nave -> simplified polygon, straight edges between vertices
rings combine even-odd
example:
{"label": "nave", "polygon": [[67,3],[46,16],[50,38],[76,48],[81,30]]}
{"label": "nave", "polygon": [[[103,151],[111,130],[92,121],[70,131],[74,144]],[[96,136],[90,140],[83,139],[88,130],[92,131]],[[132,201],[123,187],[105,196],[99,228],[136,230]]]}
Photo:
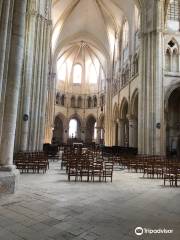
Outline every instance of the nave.
{"label": "nave", "polygon": [[[178,207],[179,201],[179,188],[164,187],[162,179],[142,179],[142,173],[128,172],[127,169],[122,169],[118,166],[115,167],[112,184],[109,180],[107,183],[97,181],[93,182],[80,181],[74,182],[75,181],[68,182],[65,170],[60,170],[61,166],[61,161],[51,161],[49,169],[46,174],[28,173],[30,174],[23,173],[21,176],[18,190],[15,194],[6,196],[1,196],[0,209],[0,238],[4,240],[20,240],[24,239],[37,240],[68,240],[72,239],[77,240],[112,240],[133,240],[137,238],[134,232],[135,228],[139,226],[154,229],[162,228],[173,229],[173,234],[161,235],[155,235],[156,239],[167,239],[178,240],[180,232],[179,227],[180,221],[179,217],[180,211]],[[142,239],[152,239],[152,235],[147,235]]]}

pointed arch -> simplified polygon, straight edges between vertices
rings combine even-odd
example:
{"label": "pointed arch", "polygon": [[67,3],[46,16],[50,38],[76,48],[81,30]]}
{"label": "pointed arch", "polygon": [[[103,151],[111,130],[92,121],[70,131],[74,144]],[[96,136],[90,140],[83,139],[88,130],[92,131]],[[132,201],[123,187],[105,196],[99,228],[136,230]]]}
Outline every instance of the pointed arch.
{"label": "pointed arch", "polygon": [[128,112],[129,108],[129,104],[127,99],[124,97],[122,100],[120,107],[119,114],[120,118],[122,119],[126,118],[126,116]]}
{"label": "pointed arch", "polygon": [[118,118],[119,114],[118,108],[118,105],[119,104],[115,103],[113,109],[113,119],[115,122]]}
{"label": "pointed arch", "polygon": [[137,111],[138,97],[138,89],[135,89],[133,93],[131,98],[130,109],[130,114],[137,117]]}

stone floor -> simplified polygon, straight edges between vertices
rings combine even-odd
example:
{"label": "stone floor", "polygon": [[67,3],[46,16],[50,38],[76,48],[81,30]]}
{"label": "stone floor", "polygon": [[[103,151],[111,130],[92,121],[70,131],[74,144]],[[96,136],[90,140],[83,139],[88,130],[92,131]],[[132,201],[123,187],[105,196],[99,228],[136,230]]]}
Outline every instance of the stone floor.
{"label": "stone floor", "polygon": [[[114,174],[113,183],[85,182],[68,182],[66,173],[60,170],[60,162],[50,163],[50,170],[45,174],[21,174],[19,190],[13,195],[1,196],[0,201],[0,240],[74,240],[109,240],[156,239],[171,239],[173,240],[180,239],[180,188],[163,187],[162,180],[156,180],[142,179],[142,174],[129,173],[125,170],[117,169]],[[134,231],[136,227],[155,229],[164,228],[173,230],[173,233],[163,234],[144,234],[138,237]]]}

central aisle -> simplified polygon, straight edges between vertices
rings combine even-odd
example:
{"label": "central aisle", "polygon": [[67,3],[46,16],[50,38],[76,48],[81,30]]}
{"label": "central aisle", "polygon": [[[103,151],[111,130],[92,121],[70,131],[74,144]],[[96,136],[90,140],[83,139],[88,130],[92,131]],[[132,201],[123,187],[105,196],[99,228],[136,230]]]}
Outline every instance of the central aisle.
{"label": "central aisle", "polygon": [[[168,236],[161,235],[153,236],[156,239],[170,239],[174,240],[179,239],[180,230],[179,229],[180,223],[179,214],[180,216],[179,201],[179,188],[162,187],[163,180],[157,180],[141,179],[142,174],[129,173],[125,170],[119,170],[114,172],[113,183],[97,182],[68,182],[66,173],[60,170],[60,162],[50,163],[50,170],[45,174],[21,174],[19,190],[13,195],[3,196],[0,200],[0,239],[17,240],[27,239],[34,240],[57,240],[96,240],[130,240],[137,239],[133,229],[140,226],[153,229],[162,228],[173,229],[175,233]],[[151,235],[147,235],[142,239],[153,239]]]}

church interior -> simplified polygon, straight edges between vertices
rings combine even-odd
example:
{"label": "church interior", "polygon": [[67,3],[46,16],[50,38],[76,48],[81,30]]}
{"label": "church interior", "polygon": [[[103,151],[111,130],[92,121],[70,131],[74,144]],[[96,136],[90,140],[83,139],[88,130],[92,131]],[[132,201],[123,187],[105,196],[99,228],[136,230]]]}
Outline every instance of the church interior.
{"label": "church interior", "polygon": [[180,0],[0,0],[0,240],[127,240],[142,239],[180,239],[180,212],[179,205],[180,169]]}

